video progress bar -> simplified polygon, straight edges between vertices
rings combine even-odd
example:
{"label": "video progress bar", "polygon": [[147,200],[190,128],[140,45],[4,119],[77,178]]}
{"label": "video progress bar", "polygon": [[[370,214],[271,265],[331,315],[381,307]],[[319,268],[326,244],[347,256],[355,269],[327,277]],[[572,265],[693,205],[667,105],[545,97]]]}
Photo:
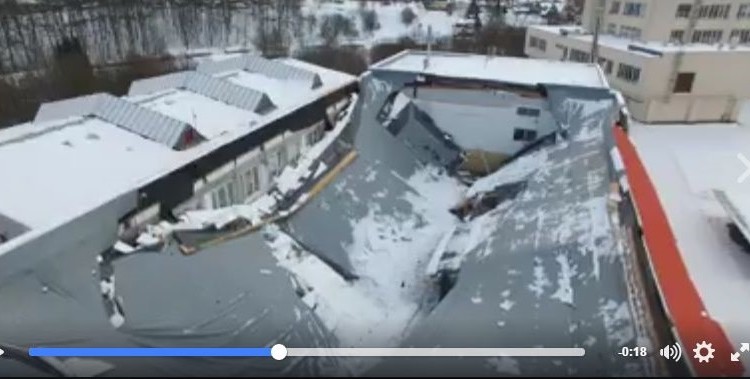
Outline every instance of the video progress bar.
{"label": "video progress bar", "polygon": [[288,357],[499,357],[503,356],[524,357],[580,357],[585,355],[585,350],[581,348],[288,348],[278,343],[271,348],[153,348],[143,347],[135,348],[131,347],[125,348],[109,347],[105,348],[67,347],[34,347],[29,349],[29,355],[37,357],[271,357],[278,360]]}
{"label": "video progress bar", "polygon": [[581,348],[286,348],[287,356],[294,357],[410,357],[499,357],[503,356],[524,357],[581,357],[585,355],[585,349]]}

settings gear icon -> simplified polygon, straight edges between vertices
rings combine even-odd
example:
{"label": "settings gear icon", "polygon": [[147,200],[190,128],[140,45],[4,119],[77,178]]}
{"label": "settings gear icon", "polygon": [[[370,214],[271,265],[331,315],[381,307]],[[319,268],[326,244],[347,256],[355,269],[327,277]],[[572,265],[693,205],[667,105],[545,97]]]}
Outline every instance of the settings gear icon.
{"label": "settings gear icon", "polygon": [[715,349],[712,348],[712,344],[705,341],[700,342],[702,343],[696,343],[696,348],[692,350],[695,353],[694,358],[701,362],[708,362],[715,357],[714,356]]}

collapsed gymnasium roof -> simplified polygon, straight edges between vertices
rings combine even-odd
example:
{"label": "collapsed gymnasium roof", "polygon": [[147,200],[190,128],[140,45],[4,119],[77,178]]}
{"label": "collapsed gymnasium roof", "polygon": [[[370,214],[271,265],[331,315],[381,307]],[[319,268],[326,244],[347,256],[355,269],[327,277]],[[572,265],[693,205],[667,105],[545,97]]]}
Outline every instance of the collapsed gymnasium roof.
{"label": "collapsed gymnasium roof", "polygon": [[[650,343],[640,324],[640,308],[630,300],[624,256],[628,249],[618,230],[618,216],[610,188],[620,178],[609,132],[619,107],[612,92],[603,87],[521,83],[525,90],[543,90],[556,129],[516,154],[498,171],[467,185],[456,177],[453,162],[461,158],[461,149],[441,138],[430,123],[407,117],[399,131],[385,127],[381,113],[387,100],[406,85],[424,80],[423,70],[405,67],[398,70],[375,68],[361,79],[359,99],[341,136],[332,144],[350,150],[353,161],[329,171],[330,182],[318,192],[304,194],[305,204],[293,213],[244,236],[210,245],[187,257],[178,253],[174,246],[113,256],[94,263],[82,240],[80,249],[62,252],[29,271],[0,282],[0,298],[13,298],[18,307],[0,316],[0,340],[22,346],[97,346],[269,346],[279,342],[294,347],[358,346],[481,347],[587,347],[587,356],[581,360],[520,358],[428,359],[412,365],[407,358],[387,360],[302,358],[282,361],[240,360],[141,359],[125,362],[109,359],[107,374],[139,374],[151,370],[166,375],[216,374],[390,374],[411,369],[419,375],[440,374],[646,374],[652,372],[648,362],[629,363],[608,358],[621,347]],[[450,211],[469,198],[476,203],[494,197],[486,212],[469,213],[460,218]],[[435,278],[441,275],[456,275],[455,284],[441,289]],[[505,84],[494,78],[473,78],[489,85]],[[429,72],[432,79],[450,78],[436,69]]]}

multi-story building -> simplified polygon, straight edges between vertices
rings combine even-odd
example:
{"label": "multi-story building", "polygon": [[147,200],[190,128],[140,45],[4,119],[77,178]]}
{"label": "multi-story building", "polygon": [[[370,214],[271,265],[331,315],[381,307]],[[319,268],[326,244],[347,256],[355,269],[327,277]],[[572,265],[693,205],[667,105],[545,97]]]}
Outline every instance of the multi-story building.
{"label": "multi-story building", "polygon": [[[587,0],[584,7],[581,26],[533,26],[528,29],[525,50],[527,55],[537,58],[591,62],[596,59],[611,85],[621,91],[627,99],[629,109],[636,119],[647,122],[679,122],[736,121],[743,100],[750,97],[750,77],[747,73],[750,66],[750,1],[738,0],[648,0],[632,1],[610,0]],[[600,34],[594,49],[594,34],[598,24]]]}

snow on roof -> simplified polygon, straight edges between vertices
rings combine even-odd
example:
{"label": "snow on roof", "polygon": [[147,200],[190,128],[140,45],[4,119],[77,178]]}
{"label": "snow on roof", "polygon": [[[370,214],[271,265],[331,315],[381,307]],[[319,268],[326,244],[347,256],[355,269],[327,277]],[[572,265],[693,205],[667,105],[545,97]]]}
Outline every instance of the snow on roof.
{"label": "snow on roof", "polygon": [[148,139],[165,145],[174,149],[182,149],[186,147],[183,143],[183,137],[186,131],[192,129],[190,125],[151,111],[142,108],[122,99],[107,93],[99,93],[56,101],[42,104],[34,119],[35,123],[55,120],[72,117],[96,117]]}
{"label": "snow on roof", "polygon": [[209,140],[232,130],[252,130],[258,123],[260,117],[253,112],[232,106],[189,91],[181,90],[175,90],[161,93],[157,96],[150,96],[143,98],[133,98],[135,102],[144,107],[190,124]]}
{"label": "snow on roof", "polygon": [[596,64],[592,64],[509,57],[492,57],[481,55],[433,51],[429,57],[428,68],[424,68],[425,60],[428,56],[426,52],[409,50],[380,62],[372,66],[372,70],[383,70],[430,74],[444,77],[485,80],[525,85],[554,84],[603,88],[609,87]]}
{"label": "snow on roof", "polygon": [[[41,113],[33,123],[22,125],[19,131],[13,127],[0,131],[0,167],[9,167],[2,171],[11,184],[0,187],[0,213],[28,225],[36,233],[28,233],[27,239],[31,239],[113,199],[136,189],[247,134],[356,81],[356,77],[293,60],[283,60],[289,64],[303,67],[318,74],[323,84],[317,89],[296,88],[293,100],[262,116],[247,112],[246,124],[251,127],[239,127],[245,111],[187,91],[168,92],[153,94],[157,98],[151,105],[157,112],[135,103],[152,97],[146,95],[123,99],[106,94],[91,95],[42,105]],[[139,136],[138,128],[149,127],[157,138],[161,132],[156,126],[183,125],[189,129],[197,119],[199,129],[214,137],[181,151],[159,149],[159,145]],[[59,197],[49,196],[49,183],[59,183],[67,189],[60,194],[70,197],[70,201],[56,202]],[[130,112],[119,112],[119,110],[134,110],[139,115],[147,114],[165,122],[132,123],[139,120]],[[89,132],[102,135],[97,145],[84,137]],[[68,150],[57,147],[65,140],[70,140],[75,148]],[[0,255],[12,247],[8,244],[3,244]],[[68,127],[64,122],[79,122]],[[43,146],[55,146],[48,152]],[[264,93],[266,88],[253,88]],[[129,154],[140,150],[143,154]],[[97,126],[104,126],[99,133]],[[101,99],[105,99],[103,111]],[[26,169],[35,174],[29,176]],[[111,104],[122,105],[110,108]]]}
{"label": "snow on roof", "polygon": [[[717,321],[735,346],[750,339],[750,329],[747,312],[750,307],[750,255],[746,252],[729,237],[727,225],[731,220],[730,216],[717,200],[714,189],[733,193],[750,191],[750,181],[738,182],[738,177],[747,169],[737,157],[738,153],[750,158],[750,129],[723,124],[645,126],[637,123],[631,127],[631,137],[654,185],[666,214],[688,272],[711,318]],[[750,355],[741,354],[745,368],[750,366]]]}
{"label": "snow on roof", "polygon": [[37,136],[0,145],[0,170],[3,174],[3,183],[0,187],[0,212],[28,226],[32,229],[62,221],[85,210],[94,208],[121,194],[136,180],[160,171],[163,166],[175,161],[174,151],[158,143],[150,141],[117,126],[95,118],[90,118],[67,124]]}
{"label": "snow on roof", "polygon": [[[681,51],[698,53],[701,52],[746,52],[750,51],[750,46],[744,45],[737,45],[733,47],[729,44],[719,43],[713,44],[695,43],[681,44],[668,42],[646,41],[638,41],[610,34],[600,34],[599,39],[600,45],[619,50],[626,51],[649,57],[656,57],[660,53],[669,53]],[[593,34],[578,26],[566,26],[534,25],[528,27],[535,29],[557,34],[568,33],[567,37],[590,43],[593,41]],[[656,54],[648,52],[650,51],[656,52]]]}
{"label": "snow on roof", "polygon": [[306,87],[314,89],[322,86],[322,81],[319,74],[315,71],[287,64],[282,61],[273,60],[269,60],[262,57],[247,54],[241,56],[224,59],[217,61],[203,61],[197,68],[198,72],[210,74],[215,74],[229,71],[242,70],[257,73],[269,77],[286,81],[298,81],[304,83]]}
{"label": "snow on roof", "polygon": [[242,109],[249,110],[261,114],[271,111],[275,106],[268,98],[265,93],[249,88],[238,86],[226,81],[217,79],[212,76],[192,71],[184,71],[135,81],[130,85],[129,95],[135,95],[150,94],[169,89],[185,89]]}

